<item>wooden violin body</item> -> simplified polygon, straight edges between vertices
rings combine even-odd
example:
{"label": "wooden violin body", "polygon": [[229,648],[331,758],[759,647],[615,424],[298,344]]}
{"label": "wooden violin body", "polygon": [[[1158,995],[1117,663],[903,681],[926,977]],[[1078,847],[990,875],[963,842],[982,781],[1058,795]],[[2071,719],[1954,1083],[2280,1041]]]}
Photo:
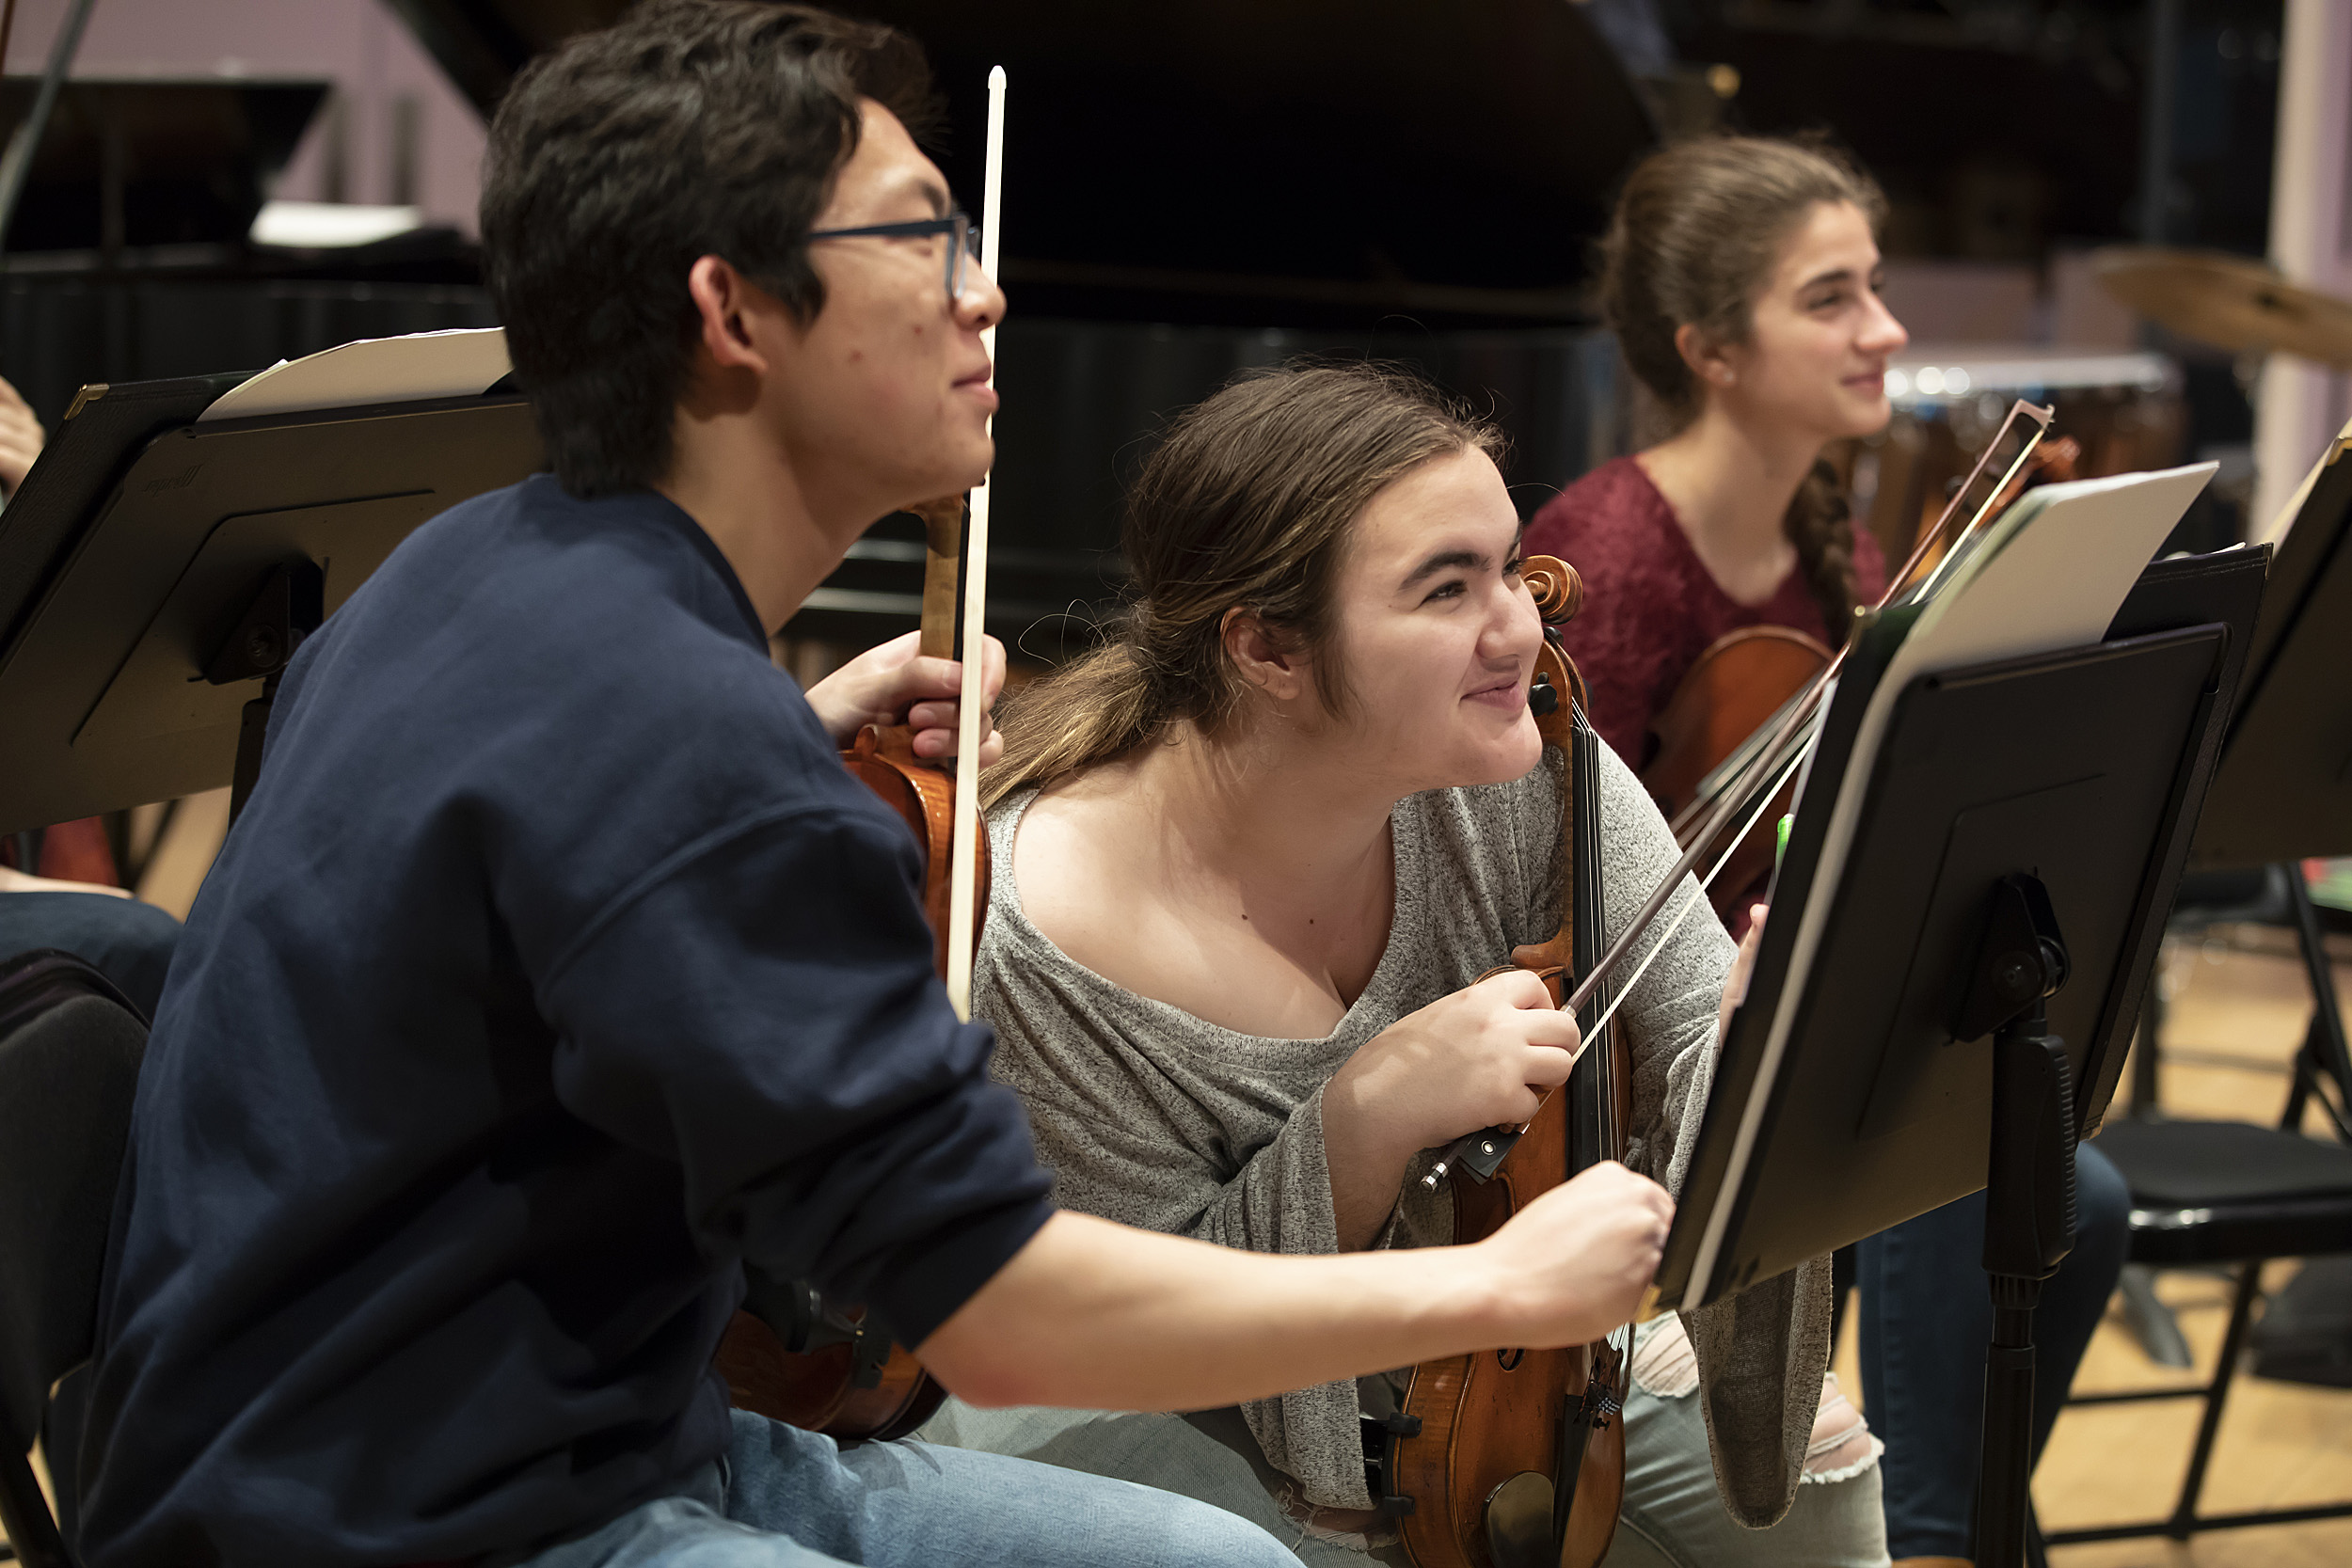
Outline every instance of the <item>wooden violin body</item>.
{"label": "wooden violin body", "polygon": [[[1807,634],[1774,625],[1736,629],[1708,646],[1692,665],[1650,726],[1659,745],[1641,775],[1642,783],[1671,820],[1701,796],[1709,776],[1818,678],[1830,662],[1831,651]],[[1708,892],[1718,913],[1728,919],[1745,895],[1772,871],[1775,842],[1772,834],[1747,834]],[[1766,813],[1768,820],[1788,812],[1793,795],[1793,781]],[[1709,856],[1723,853],[1719,843]]]}
{"label": "wooden violin body", "polygon": [[[755,1291],[764,1312],[787,1325],[783,1336],[751,1310],[735,1313],[713,1361],[728,1386],[731,1405],[843,1441],[886,1440],[909,1434],[935,1413],[946,1393],[909,1351],[882,1332],[867,1327],[863,1311],[839,1314],[803,1283]],[[788,1293],[803,1299],[779,1310],[775,1304]]]}
{"label": "wooden violin body", "polygon": [[[935,964],[944,978],[947,959],[954,780],[942,767],[916,757],[912,748],[914,731],[905,726],[868,726],[860,732],[851,748],[841,754],[845,767],[905,821],[926,854],[923,907],[935,936]],[[988,846],[984,837],[977,841],[978,910],[986,910],[990,877]]]}
{"label": "wooden violin body", "polygon": [[[1383,1474],[1405,1544],[1418,1568],[1588,1568],[1608,1551],[1624,1497],[1623,1409],[1629,1375],[1629,1336],[1623,1332],[1606,1341],[1555,1350],[1503,1349],[1423,1363],[1415,1368],[1400,1415],[1391,1418]],[[1534,1196],[1599,1161],[1623,1158],[1631,1108],[1629,1057],[1607,1039],[1605,1031],[1583,1051],[1565,1090],[1548,1097],[1490,1177],[1479,1183],[1458,1169],[1453,1182],[1457,1243],[1490,1235]],[[1535,673],[1537,694],[1549,688],[1552,711],[1537,715],[1546,744],[1567,752],[1569,801],[1562,828],[1568,887],[1560,928],[1549,941],[1515,949],[1511,964],[1542,976],[1557,1003],[1570,975],[1596,961],[1602,942],[1597,832],[1597,741],[1581,720],[1585,696],[1581,680],[1549,631]],[[1581,603],[1581,586],[1570,568],[1548,558],[1531,558],[1523,568],[1549,626],[1571,617]]]}
{"label": "wooden violin body", "polygon": [[[946,1393],[907,1349],[867,1322],[864,1309],[837,1310],[803,1284],[755,1281],[749,1299],[758,1311],[737,1311],[723,1336],[713,1363],[728,1385],[732,1405],[844,1441],[890,1439],[909,1433],[935,1412]],[[955,780],[946,768],[914,755],[911,727],[867,725],[842,756],[843,765],[906,823],[925,855],[923,907],[936,939],[935,964],[944,978],[947,966]],[[962,499],[953,496],[917,509],[927,527],[927,556],[920,654],[951,658]],[[986,910],[989,880],[988,845],[984,835],[976,838],[978,911]]]}

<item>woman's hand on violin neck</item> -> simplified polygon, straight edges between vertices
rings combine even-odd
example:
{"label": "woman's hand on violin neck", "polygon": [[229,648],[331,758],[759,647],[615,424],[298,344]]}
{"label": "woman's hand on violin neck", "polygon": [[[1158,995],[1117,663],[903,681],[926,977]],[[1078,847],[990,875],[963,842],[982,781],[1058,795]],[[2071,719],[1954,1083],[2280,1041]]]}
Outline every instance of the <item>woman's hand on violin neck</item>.
{"label": "woman's hand on violin neck", "polygon": [[1567,1079],[1581,1040],[1574,1018],[1555,1007],[1543,982],[1528,972],[1515,971],[1489,977],[1405,1017],[1359,1049],[1325,1087],[1322,1113],[1327,1157],[1343,1245],[1365,1246],[1393,1205],[1407,1164],[1417,1152],[1487,1127],[1523,1122],[1533,1117],[1544,1093]]}
{"label": "woman's hand on violin neck", "polygon": [[1613,1161],[1596,1165],[1538,1196],[1494,1235],[1466,1250],[1482,1259],[1493,1298],[1498,1342],[1542,1348],[1590,1341],[1630,1321],[1656,1273],[1674,1213],[1674,1201],[1661,1186]]}
{"label": "woman's hand on violin neck", "polygon": [[[915,730],[913,745],[916,756],[938,761],[953,757],[956,750],[963,663],[919,656],[919,633],[910,632],[857,656],[807,689],[805,698],[837,745],[847,748],[865,726],[908,724]],[[1006,678],[1007,655],[999,640],[988,636],[983,686],[985,703],[992,708]],[[982,768],[993,765],[1002,753],[1002,739],[989,720],[979,756]]]}

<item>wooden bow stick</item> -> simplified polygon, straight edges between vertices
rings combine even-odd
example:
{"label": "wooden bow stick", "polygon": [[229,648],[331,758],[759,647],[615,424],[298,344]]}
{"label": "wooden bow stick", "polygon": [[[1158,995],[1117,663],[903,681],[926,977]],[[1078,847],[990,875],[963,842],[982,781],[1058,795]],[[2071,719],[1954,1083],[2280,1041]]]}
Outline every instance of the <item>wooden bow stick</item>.
{"label": "wooden bow stick", "polygon": [[[977,835],[986,830],[977,811],[980,751],[984,731],[985,614],[991,489],[985,480],[972,492],[965,554],[965,592],[962,662],[964,685],[959,711],[948,962],[946,984],[958,1018],[969,1022],[976,925]],[[993,279],[998,268],[1001,245],[1003,129],[1008,77],[1000,65],[990,71],[986,137],[980,267]],[[993,366],[996,330],[993,324],[981,336]]]}

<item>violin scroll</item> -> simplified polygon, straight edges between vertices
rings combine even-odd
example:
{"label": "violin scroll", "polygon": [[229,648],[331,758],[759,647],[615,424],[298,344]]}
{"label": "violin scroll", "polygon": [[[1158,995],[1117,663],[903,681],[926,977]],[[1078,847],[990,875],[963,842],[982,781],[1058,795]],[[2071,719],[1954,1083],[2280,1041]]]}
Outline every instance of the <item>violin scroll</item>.
{"label": "violin scroll", "polygon": [[1548,626],[1570,622],[1581,610],[1585,591],[1580,573],[1559,558],[1539,555],[1527,557],[1521,563],[1521,575],[1535,601],[1537,610]]}
{"label": "violin scroll", "polygon": [[[1580,574],[1564,560],[1541,555],[1524,558],[1520,573],[1532,594],[1546,628],[1544,645],[1538,650],[1530,689],[1530,705],[1547,745],[1566,749],[1574,711],[1589,707],[1589,691],[1581,674],[1560,644],[1556,630],[1581,610],[1585,590]],[[1566,706],[1561,705],[1564,695],[1570,700]]]}

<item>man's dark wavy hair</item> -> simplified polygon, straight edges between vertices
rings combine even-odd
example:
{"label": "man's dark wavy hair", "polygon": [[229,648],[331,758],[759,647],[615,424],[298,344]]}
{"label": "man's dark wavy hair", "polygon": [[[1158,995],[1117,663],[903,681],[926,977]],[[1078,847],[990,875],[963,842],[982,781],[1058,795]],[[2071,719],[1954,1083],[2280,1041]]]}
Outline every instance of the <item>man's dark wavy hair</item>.
{"label": "man's dark wavy hair", "polygon": [[651,0],[611,28],[577,37],[525,68],[499,107],[490,126],[481,214],[485,278],[559,481],[580,498],[651,486],[670,470],[675,406],[683,395],[700,325],[686,283],[693,261],[716,253],[777,297],[804,323],[824,306],[822,283],[810,265],[805,239],[859,138],[861,99],[875,99],[922,136],[937,115],[929,71],[917,44],[898,31],[803,7],[750,0]]}

